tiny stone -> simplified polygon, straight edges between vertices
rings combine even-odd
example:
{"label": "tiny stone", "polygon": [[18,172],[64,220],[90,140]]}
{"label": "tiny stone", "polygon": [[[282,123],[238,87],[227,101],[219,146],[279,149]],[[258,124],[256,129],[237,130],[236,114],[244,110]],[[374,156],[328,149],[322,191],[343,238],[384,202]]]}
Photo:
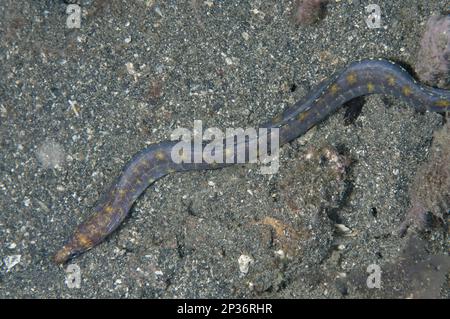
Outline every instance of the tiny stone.
{"label": "tiny stone", "polygon": [[242,275],[246,275],[248,272],[250,264],[254,261],[252,257],[247,255],[241,255],[238,260],[239,268]]}

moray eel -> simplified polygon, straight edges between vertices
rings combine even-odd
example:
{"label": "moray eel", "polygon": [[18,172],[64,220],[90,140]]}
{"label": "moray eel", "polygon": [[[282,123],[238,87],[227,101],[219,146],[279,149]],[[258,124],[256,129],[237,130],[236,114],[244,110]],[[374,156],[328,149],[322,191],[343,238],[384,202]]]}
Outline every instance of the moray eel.
{"label": "moray eel", "polygon": [[[407,71],[397,64],[391,61],[382,59],[366,59],[351,64],[321,84],[312,92],[263,126],[268,129],[268,137],[271,133],[270,129],[278,128],[279,144],[282,145],[300,136],[332,114],[345,103],[352,99],[369,94],[386,94],[395,96],[404,100],[418,111],[445,112],[450,112],[450,91],[429,87],[418,83]],[[133,157],[124,168],[116,181],[104,195],[95,208],[91,217],[77,227],[73,235],[59,251],[55,254],[53,259],[55,263],[61,264],[99,244],[119,226],[128,214],[133,204],[149,185],[169,173],[184,171],[216,169],[232,164],[228,163],[213,163],[205,161],[200,155],[200,162],[176,163],[171,158],[171,150],[177,142],[173,141],[164,141],[147,147]],[[234,144],[235,150],[239,147],[243,147],[248,151],[249,139]],[[191,160],[202,153],[202,148],[196,149],[192,145]]]}

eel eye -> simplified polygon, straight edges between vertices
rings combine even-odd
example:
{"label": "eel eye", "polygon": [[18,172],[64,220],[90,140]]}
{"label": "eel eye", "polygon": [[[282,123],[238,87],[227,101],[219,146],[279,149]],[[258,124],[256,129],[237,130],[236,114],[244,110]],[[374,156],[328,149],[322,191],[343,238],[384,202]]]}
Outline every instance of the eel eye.
{"label": "eel eye", "polygon": [[69,261],[74,258],[80,255],[80,252],[76,251],[72,252],[68,255],[67,260],[68,261]]}

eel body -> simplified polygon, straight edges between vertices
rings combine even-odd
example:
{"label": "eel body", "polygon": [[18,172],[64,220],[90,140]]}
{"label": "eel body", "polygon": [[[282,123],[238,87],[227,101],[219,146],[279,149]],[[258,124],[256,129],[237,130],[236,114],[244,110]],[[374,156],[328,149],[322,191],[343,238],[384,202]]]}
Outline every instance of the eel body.
{"label": "eel body", "polygon": [[[394,96],[404,100],[418,111],[445,112],[450,112],[450,91],[429,87],[419,83],[404,69],[392,61],[381,59],[366,59],[351,64],[321,84],[314,90],[291,107],[262,126],[267,129],[267,138],[277,129],[280,146],[300,136],[332,114],[345,103],[352,99],[369,94],[385,94]],[[176,141],[164,141],[147,147],[134,156],[123,169],[116,181],[104,195],[95,208],[93,214],[77,228],[72,236],[60,250],[53,257],[54,263],[63,263],[99,244],[120,225],[128,214],[133,204],[146,188],[157,180],[166,175],[174,172],[215,169],[230,165],[230,162],[223,163],[213,163],[203,160],[195,163],[191,160],[202,155],[204,150],[193,147],[190,153],[191,161],[176,163],[171,156]],[[234,143],[234,151],[241,147],[247,150],[251,141],[246,139]]]}

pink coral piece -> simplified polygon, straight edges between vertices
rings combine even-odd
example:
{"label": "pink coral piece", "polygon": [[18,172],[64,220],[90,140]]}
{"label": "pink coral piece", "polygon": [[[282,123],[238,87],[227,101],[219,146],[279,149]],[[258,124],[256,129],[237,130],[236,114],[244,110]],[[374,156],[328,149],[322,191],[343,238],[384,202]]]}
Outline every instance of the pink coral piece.
{"label": "pink coral piece", "polygon": [[302,1],[297,1],[296,5],[295,16],[295,23],[303,25],[309,25],[317,21],[323,16],[324,12],[324,6],[327,1],[325,0],[304,0]]}
{"label": "pink coral piece", "polygon": [[420,80],[432,86],[437,86],[443,88],[450,88],[450,15],[439,16],[438,14],[430,17],[426,25],[426,29],[421,40],[421,46],[418,54],[418,58],[416,66],[417,74]]}

